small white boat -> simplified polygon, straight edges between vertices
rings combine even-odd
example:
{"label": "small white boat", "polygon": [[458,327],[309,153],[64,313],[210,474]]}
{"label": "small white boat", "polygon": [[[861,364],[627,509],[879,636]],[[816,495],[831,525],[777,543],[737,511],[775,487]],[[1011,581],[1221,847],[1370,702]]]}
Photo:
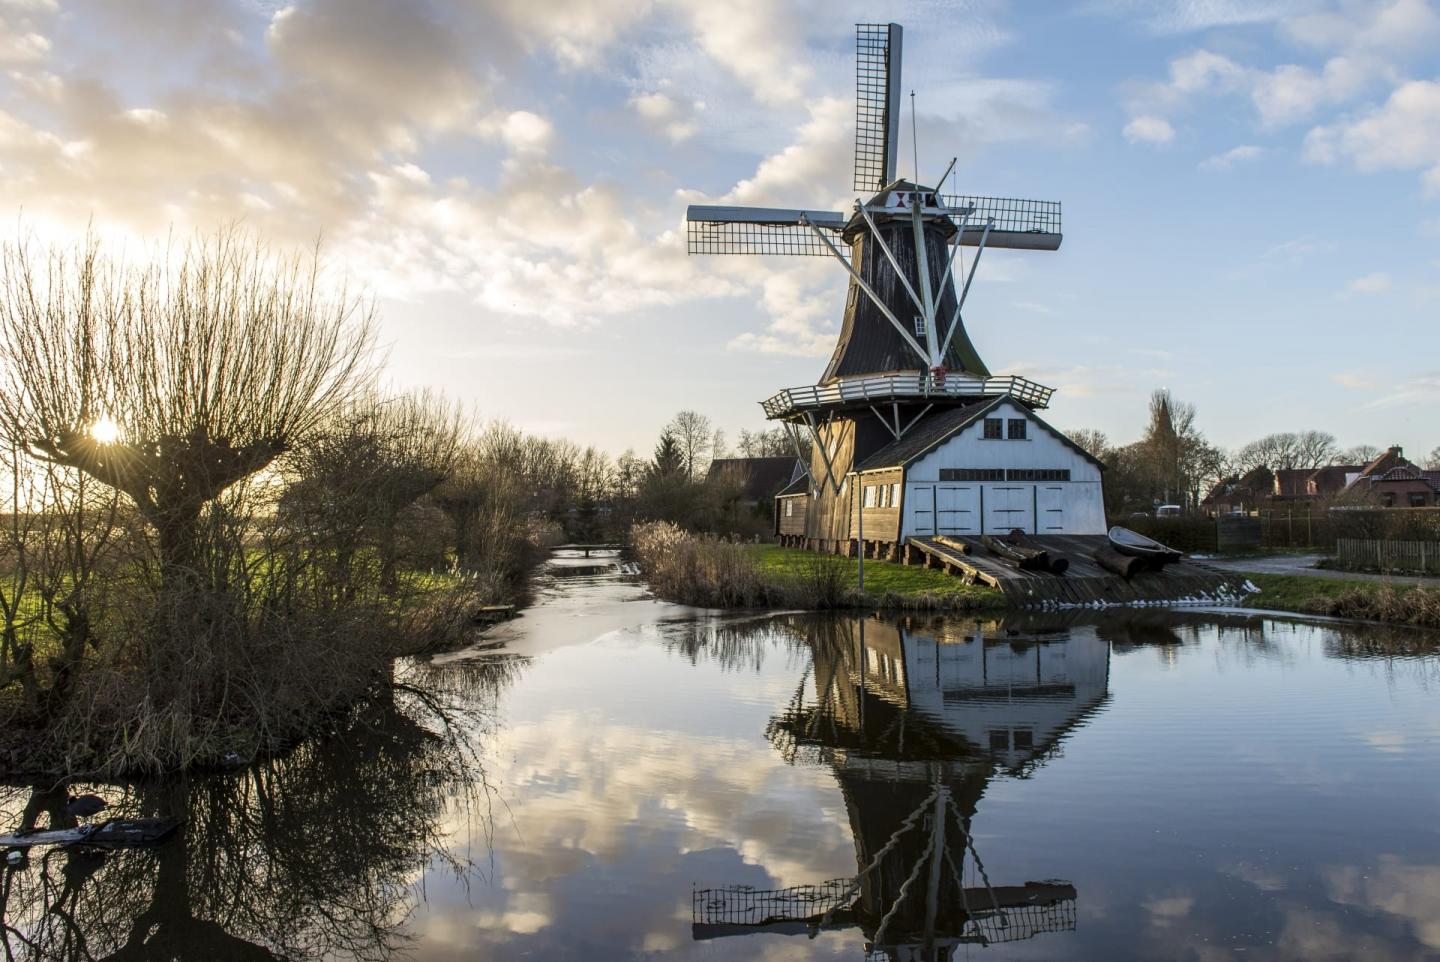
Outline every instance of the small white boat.
{"label": "small white boat", "polygon": [[1182,553],[1140,533],[1121,526],[1114,526],[1108,530],[1108,540],[1114,549],[1122,554],[1143,559],[1156,567],[1179,561],[1183,557]]}

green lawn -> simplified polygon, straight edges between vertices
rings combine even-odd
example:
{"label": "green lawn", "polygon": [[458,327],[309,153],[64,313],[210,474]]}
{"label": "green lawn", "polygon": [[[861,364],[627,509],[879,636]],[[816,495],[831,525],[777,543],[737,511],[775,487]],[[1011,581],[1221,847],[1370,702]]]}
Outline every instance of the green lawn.
{"label": "green lawn", "polygon": [[[1246,596],[1245,605],[1249,607],[1299,611],[1313,610],[1314,602],[1324,599],[1334,599],[1355,590],[1371,593],[1386,585],[1378,578],[1374,581],[1345,580],[1304,575],[1290,575],[1255,573],[1246,573],[1245,577],[1261,589],[1260,593]],[[1388,585],[1401,594],[1407,593],[1416,586],[1403,584]]]}
{"label": "green lawn", "polygon": [[1372,581],[1348,580],[1310,576],[1251,573],[1246,575],[1261,591],[1246,597],[1243,603],[1246,607],[1349,617],[1436,628],[1440,626],[1440,592],[1414,585],[1390,583],[1378,577]]}
{"label": "green lawn", "polygon": [[[908,598],[937,597],[958,608],[998,608],[1006,605],[1002,593],[986,586],[963,584],[960,579],[936,570],[869,559],[864,563],[865,594],[877,599],[889,593]],[[762,571],[767,574],[789,577],[802,577],[822,557],[812,552],[773,545],[761,545],[754,549]],[[857,586],[856,559],[831,557],[832,562],[842,565],[847,573],[847,585],[852,589]]]}

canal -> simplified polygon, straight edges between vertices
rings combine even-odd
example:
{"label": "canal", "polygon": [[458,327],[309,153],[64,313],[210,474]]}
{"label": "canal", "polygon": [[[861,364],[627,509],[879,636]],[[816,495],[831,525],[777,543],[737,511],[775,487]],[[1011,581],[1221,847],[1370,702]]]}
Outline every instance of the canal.
{"label": "canal", "polygon": [[[1150,609],[976,618],[825,617],[798,613],[712,615],[656,601],[608,560],[556,559],[540,579],[538,604],[488,636],[488,646],[398,668],[395,693],[335,721],[335,731],[278,760],[182,783],[91,786],[120,814],[185,813],[184,831],[157,848],[101,853],[52,850],[0,868],[6,959],[642,959],[1415,959],[1440,957],[1440,669],[1434,635],[1376,626],[1303,621],[1248,612]],[[11,828],[29,811],[60,814],[65,796],[44,785],[0,787],[0,815]]]}

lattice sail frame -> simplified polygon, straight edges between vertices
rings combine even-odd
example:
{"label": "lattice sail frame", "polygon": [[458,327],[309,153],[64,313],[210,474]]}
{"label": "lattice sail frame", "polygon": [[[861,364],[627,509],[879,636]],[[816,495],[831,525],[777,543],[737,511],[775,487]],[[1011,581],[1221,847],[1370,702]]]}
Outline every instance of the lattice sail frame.
{"label": "lattice sail frame", "polygon": [[861,23],[856,25],[856,122],[853,189],[865,192],[879,191],[895,178],[898,141],[902,30],[898,24]]}
{"label": "lattice sail frame", "polygon": [[[837,212],[804,211],[811,224],[800,223],[800,210],[751,210],[736,207],[694,205],[687,210],[687,252],[691,254],[825,256],[832,253],[815,231],[814,226],[823,230],[837,248],[848,255],[849,246],[841,235],[847,216]],[[1062,236],[1061,202],[1016,198],[990,197],[974,195],[941,195],[950,211],[969,211],[964,217],[954,214],[950,220],[964,231],[957,231],[954,239],[967,246],[978,246],[987,224],[991,225],[986,247],[1057,250]]]}

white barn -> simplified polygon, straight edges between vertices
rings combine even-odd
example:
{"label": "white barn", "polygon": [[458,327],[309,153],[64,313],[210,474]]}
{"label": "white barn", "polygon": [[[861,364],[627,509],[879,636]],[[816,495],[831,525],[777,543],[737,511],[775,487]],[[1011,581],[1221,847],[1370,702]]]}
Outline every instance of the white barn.
{"label": "white barn", "polygon": [[863,521],[863,540],[903,544],[911,536],[1006,534],[1015,529],[1038,535],[1102,535],[1107,531],[1102,490],[1103,464],[1008,395],[985,402],[934,414],[901,437],[867,457],[846,480],[852,487],[852,535],[858,538]]}

